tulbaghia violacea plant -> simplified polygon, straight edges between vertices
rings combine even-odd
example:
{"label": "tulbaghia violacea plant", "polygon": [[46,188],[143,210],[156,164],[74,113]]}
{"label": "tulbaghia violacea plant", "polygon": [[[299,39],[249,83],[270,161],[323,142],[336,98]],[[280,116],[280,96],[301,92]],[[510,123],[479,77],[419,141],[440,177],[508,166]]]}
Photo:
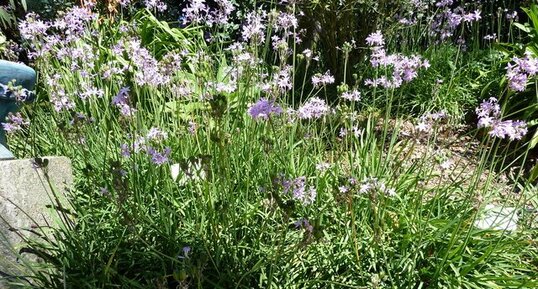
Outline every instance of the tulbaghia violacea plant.
{"label": "tulbaghia violacea plant", "polygon": [[248,113],[253,119],[257,120],[261,119],[265,120],[269,119],[273,115],[278,115],[282,113],[282,108],[276,104],[275,104],[274,100],[270,100],[262,98],[248,108]]}
{"label": "tulbaghia violacea plant", "polygon": [[47,34],[47,30],[50,28],[50,23],[41,20],[37,14],[33,12],[26,14],[25,19],[19,23],[19,30],[23,38],[29,41],[33,41],[38,40],[39,37],[42,37]]}
{"label": "tulbaghia violacea plant", "polygon": [[158,62],[150,53],[147,49],[141,46],[141,42],[139,39],[133,38],[125,43],[125,49],[130,57],[134,65],[138,69],[135,73],[135,81],[139,86],[147,85],[154,87],[161,85],[166,84],[170,81],[170,77],[162,73],[162,69]]}
{"label": "tulbaghia violacea plant", "polygon": [[538,70],[538,59],[536,58],[528,52],[522,58],[514,57],[512,60],[513,63],[509,63],[507,66],[507,72],[506,76],[508,81],[509,89],[520,92],[525,90],[527,83],[529,78],[533,77],[537,74]]}
{"label": "tulbaghia violacea plant", "polygon": [[156,10],[160,12],[162,12],[166,11],[167,7],[167,6],[163,1],[155,0],[144,0],[144,4],[146,7],[147,8],[152,10]]}
{"label": "tulbaghia violacea plant", "polygon": [[182,18],[183,25],[193,24],[196,25],[206,25],[210,27],[218,25],[229,25],[229,18],[231,14],[235,9],[235,4],[228,0],[217,0],[215,1],[218,7],[214,9],[210,9],[210,7],[205,4],[205,0],[191,0],[188,6],[183,9],[183,14]]}
{"label": "tulbaghia violacea plant", "polygon": [[[438,40],[445,41],[453,38],[457,31],[461,30],[463,25],[475,23],[482,19],[481,4],[476,1],[457,1],[463,4],[455,7],[455,1],[451,0],[427,1],[414,0],[409,2],[406,11],[397,17],[400,24],[407,26],[415,25],[421,21],[427,21],[430,28],[428,33]],[[463,39],[461,39],[459,44],[463,44]],[[434,12],[433,16],[430,12]]]}
{"label": "tulbaghia violacea plant", "polygon": [[265,39],[266,23],[267,17],[267,13],[264,11],[252,11],[247,14],[245,19],[245,23],[241,32],[243,40],[257,45],[264,43]]}
{"label": "tulbaghia violacea plant", "polygon": [[305,205],[310,205],[316,200],[317,192],[314,186],[307,186],[306,181],[306,176],[301,176],[294,179],[288,179],[281,176],[274,181],[280,185],[284,194],[289,195],[294,199],[301,202]]}
{"label": "tulbaghia violacea plant", "polygon": [[396,196],[396,190],[387,186],[386,185],[385,183],[381,181],[376,178],[368,178],[364,180],[359,184],[359,188],[358,190],[359,194],[364,194],[381,193],[387,196],[392,197]]}
{"label": "tulbaghia violacea plant", "polygon": [[279,12],[276,21],[274,25],[277,32],[282,32],[282,38],[286,38],[293,35],[294,30],[297,28],[298,24],[298,20],[295,16],[295,15],[284,12]]}
{"label": "tulbaghia violacea plant", "polygon": [[491,98],[484,101],[476,108],[476,113],[478,117],[478,128],[490,128],[489,135],[503,139],[507,138],[511,140],[520,140],[527,134],[528,130],[526,122],[522,121],[504,120],[503,122],[500,118],[500,114],[501,110],[496,98]]}
{"label": "tulbaghia violacea plant", "polygon": [[29,120],[24,119],[20,113],[12,114],[14,113],[9,113],[7,117],[6,122],[1,124],[5,132],[9,134],[17,132],[22,130],[30,124]]}
{"label": "tulbaghia violacea plant", "polygon": [[[168,138],[168,133],[161,129],[156,127],[151,127],[145,136],[141,136],[139,135],[133,138],[132,144],[122,144],[120,147],[120,151],[121,155],[125,158],[131,157],[133,153],[137,153],[144,152],[149,156],[152,163],[156,165],[162,165],[168,162],[171,152],[171,147],[166,147],[161,151],[155,148],[155,146],[161,146],[163,142]],[[126,102],[125,95],[126,94],[115,97],[117,102]]]}
{"label": "tulbaghia violacea plant", "polygon": [[129,93],[130,89],[128,87],[125,87],[121,88],[117,95],[112,99],[112,104],[119,108],[120,110],[121,115],[125,117],[131,117],[135,115],[136,109],[132,108],[130,105],[129,97]]}
{"label": "tulbaghia violacea plant", "polygon": [[319,87],[325,86],[331,84],[332,84],[336,81],[335,80],[334,76],[331,75],[329,71],[328,71],[323,74],[315,74],[312,78],[312,83],[316,88]]}
{"label": "tulbaghia violacea plant", "polygon": [[292,68],[291,66],[284,66],[284,67],[274,72],[270,80],[261,84],[260,83],[260,88],[265,92],[274,96],[278,96],[285,93],[292,88],[291,72]]}
{"label": "tulbaghia violacea plant", "polygon": [[56,112],[72,110],[76,107],[76,105],[67,95],[63,89],[58,89],[58,90],[51,92],[50,100],[52,103]]}
{"label": "tulbaghia violacea plant", "polygon": [[428,113],[421,116],[416,126],[415,127],[415,131],[419,133],[425,133],[427,134],[431,132],[433,127],[440,121],[443,119],[447,118],[448,114],[444,111],[439,111],[441,112],[432,113]]}
{"label": "tulbaghia violacea plant", "polygon": [[387,186],[384,182],[377,179],[373,177],[367,178],[360,182],[355,178],[352,177],[347,179],[344,184],[338,187],[338,191],[343,194],[355,192],[359,195],[368,195],[375,198],[377,194],[382,194],[387,196],[392,197],[396,196],[396,190]]}
{"label": "tulbaghia violacea plant", "polygon": [[346,91],[342,93],[340,97],[343,99],[350,101],[360,101],[361,97],[361,95],[360,91],[356,90],[352,90],[350,91]]}
{"label": "tulbaghia violacea plant", "polygon": [[371,47],[372,53],[370,60],[371,64],[374,68],[392,68],[392,77],[382,76],[375,79],[367,79],[365,82],[366,85],[372,87],[397,88],[406,82],[410,82],[418,76],[418,70],[422,68],[427,69],[430,65],[428,60],[424,60],[419,56],[415,55],[411,56],[406,56],[399,54],[388,54],[384,46],[384,39],[381,32],[377,30],[377,32],[370,34],[366,39],[367,44]]}
{"label": "tulbaghia violacea plant", "polygon": [[323,116],[327,115],[331,112],[331,108],[327,105],[325,101],[317,97],[313,97],[309,99],[303,105],[298,108],[296,113],[298,118],[301,119],[310,120],[322,118]]}
{"label": "tulbaghia violacea plant", "polygon": [[440,12],[435,15],[431,24],[431,29],[430,34],[433,36],[438,36],[441,41],[451,38],[462,24],[467,23],[479,22],[482,18],[480,10],[476,9],[467,12],[461,5],[452,9],[453,0],[442,0],[437,2],[435,6],[440,9]]}

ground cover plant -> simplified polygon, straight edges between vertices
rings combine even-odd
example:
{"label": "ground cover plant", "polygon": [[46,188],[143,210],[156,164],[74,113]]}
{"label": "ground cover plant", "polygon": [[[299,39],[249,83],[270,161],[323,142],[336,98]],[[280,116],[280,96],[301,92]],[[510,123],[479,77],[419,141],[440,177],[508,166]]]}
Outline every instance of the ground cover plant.
{"label": "ground cover plant", "polygon": [[[524,14],[516,2],[500,1],[460,5],[455,1],[403,1],[400,6],[366,1],[255,1],[246,8],[232,1],[194,1],[185,2],[179,21],[165,21],[169,2],[151,1],[86,2],[58,13],[56,18],[48,20],[30,12],[17,26],[39,76],[36,103],[7,118],[2,127],[9,132],[10,149],[20,157],[67,156],[73,161],[75,184],[57,213],[58,225],[35,231],[39,238],[27,238],[23,255],[38,255],[40,262],[26,262],[27,276],[9,276],[14,285],[30,288],[538,288],[537,202],[532,173],[534,143],[532,114],[516,113],[505,99],[518,97],[520,88],[532,90],[538,63],[532,50],[526,55],[505,45],[529,42],[526,34],[506,29],[489,35],[500,21],[509,27]],[[349,16],[362,10],[379,11],[379,20],[332,41],[327,34],[301,23],[312,22],[313,14],[329,24],[333,10]],[[47,161],[37,158],[34,166],[45,167]],[[533,103],[524,106],[532,112]]]}

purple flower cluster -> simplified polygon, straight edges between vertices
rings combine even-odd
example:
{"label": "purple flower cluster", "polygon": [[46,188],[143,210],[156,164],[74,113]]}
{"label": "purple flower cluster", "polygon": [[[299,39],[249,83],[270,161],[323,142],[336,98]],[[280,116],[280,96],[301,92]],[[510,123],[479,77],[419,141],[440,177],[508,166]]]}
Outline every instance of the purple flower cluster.
{"label": "purple flower cluster", "polygon": [[380,192],[390,197],[396,196],[396,192],[395,189],[387,187],[386,184],[376,178],[368,178],[364,180],[363,180],[359,186],[359,188],[358,192],[361,194],[369,194],[377,192]]}
{"label": "purple flower cluster", "polygon": [[366,38],[366,42],[368,46],[373,47],[384,47],[385,44],[384,37],[381,31],[377,30],[377,31],[372,33]]}
{"label": "purple flower cluster", "polygon": [[361,93],[357,90],[353,90],[351,91],[347,91],[342,93],[341,98],[342,98],[349,101],[360,101],[361,97]]}
{"label": "purple flower cluster", "polygon": [[188,129],[187,127],[188,132],[192,135],[195,135],[199,127],[199,126],[196,122],[192,121],[189,121],[188,124]]}
{"label": "purple flower cluster", "polygon": [[[431,1],[413,0],[408,2],[407,8],[400,14],[396,16],[401,24],[409,26],[418,23],[422,20],[430,24],[430,35],[442,41],[453,37],[456,31],[461,30],[463,24],[477,22],[482,19],[482,14],[480,10],[481,6],[480,1],[461,1],[445,0]],[[454,7],[456,2],[461,5]],[[431,15],[432,11],[436,14]]]}
{"label": "purple flower cluster", "polygon": [[272,115],[278,115],[282,112],[282,108],[279,106],[275,104],[274,100],[269,100],[265,98],[262,98],[259,100],[254,104],[250,106],[248,110],[248,114],[254,119],[256,120],[260,119],[267,120]]}
{"label": "purple flower cluster", "polygon": [[526,122],[509,120],[501,121],[500,118],[500,107],[496,98],[490,98],[490,99],[483,101],[477,109],[476,107],[476,113],[478,117],[478,128],[490,128],[489,135],[503,139],[508,138],[511,140],[519,140],[523,138],[523,136],[527,134],[528,130]]}
{"label": "purple flower cluster", "polygon": [[6,98],[17,101],[18,102],[22,102],[27,101],[32,92],[26,89],[21,86],[16,86],[12,83],[11,82],[7,84],[9,85],[5,85],[1,83],[0,84],[0,97]]}
{"label": "purple flower cluster", "polygon": [[242,37],[245,42],[249,42],[256,44],[260,44],[264,43],[265,37],[266,24],[265,24],[267,16],[265,12],[261,11],[261,12],[252,11],[246,15],[245,22],[242,31]]}
{"label": "purple flower cluster", "polygon": [[168,134],[164,131],[158,128],[154,127],[151,127],[146,136],[146,139],[149,140],[155,140],[160,141],[164,140],[168,138]]}
{"label": "purple flower cluster", "polygon": [[325,101],[317,97],[312,97],[308,101],[298,108],[297,112],[297,116],[301,119],[318,119],[324,116],[329,114],[331,112],[331,108],[327,105]]}
{"label": "purple flower cluster", "polygon": [[50,26],[50,24],[39,19],[39,17],[35,12],[31,12],[25,15],[25,20],[19,23],[19,30],[21,35],[24,39],[32,41],[36,40],[45,35]]}
{"label": "purple flower cluster", "polygon": [[210,26],[217,25],[224,25],[229,24],[229,17],[235,9],[234,3],[228,0],[217,0],[215,1],[218,6],[218,8],[212,10],[205,4],[205,0],[191,0],[190,4],[185,8],[183,10],[183,25],[186,25],[190,23],[197,25],[206,25]]}
{"label": "purple flower cluster", "polygon": [[276,97],[280,93],[284,93],[292,88],[291,72],[292,68],[291,66],[285,66],[274,72],[270,80],[266,82],[261,84],[261,88],[263,91]]}
{"label": "purple flower cluster", "polygon": [[[360,128],[357,126],[353,126],[351,129],[351,131],[353,135],[355,138],[359,138],[364,135],[365,130],[364,128]],[[346,128],[342,127],[339,132],[339,137],[342,138],[346,137],[349,133],[350,131]]]}
{"label": "purple flower cluster", "polygon": [[1,124],[5,132],[10,133],[14,133],[21,130],[30,124],[30,122],[22,117],[20,113],[12,114],[14,113],[9,113],[6,120],[7,122]]}
{"label": "purple flower cluster", "polygon": [[79,95],[80,99],[85,100],[89,98],[96,98],[94,97],[100,98],[104,96],[104,90],[93,86],[90,86],[86,87],[84,92],[83,92]]}
{"label": "purple flower cluster", "polygon": [[437,2],[435,5],[441,9],[440,13],[436,14],[431,25],[431,34],[436,35],[442,40],[448,39],[454,35],[458,28],[462,23],[467,23],[478,22],[481,18],[481,10],[476,10],[467,12],[463,7],[459,6],[453,9],[449,8],[452,4],[452,0],[443,0]]}
{"label": "purple flower cluster", "polygon": [[74,102],[66,95],[64,89],[60,89],[54,92],[51,92],[51,96],[50,100],[52,103],[56,112],[59,112],[63,110],[73,110],[76,106]]}
{"label": "purple flower cluster", "polygon": [[317,194],[316,189],[312,186],[308,187],[306,184],[306,177],[302,176],[294,179],[287,179],[280,177],[277,181],[282,187],[284,194],[291,194],[292,198],[296,200],[300,201],[305,205],[311,204],[315,201]]}
{"label": "purple flower cluster", "polygon": [[275,26],[275,30],[278,31],[283,31],[283,37],[287,37],[292,35],[295,28],[297,28],[298,24],[298,20],[295,16],[295,15],[283,12],[279,12],[279,13],[276,20]]}
{"label": "purple flower cluster", "polygon": [[169,157],[171,153],[171,149],[168,147],[165,148],[163,152],[156,151],[154,148],[150,147],[147,150],[148,155],[151,157],[151,161],[155,164],[158,165],[162,165],[168,162],[169,161]]}
{"label": "purple flower cluster", "polygon": [[378,31],[371,34],[366,40],[372,49],[372,53],[370,61],[373,67],[392,68],[392,78],[390,79],[385,76],[380,77],[376,79],[366,79],[365,84],[372,87],[397,88],[401,86],[404,82],[408,82],[414,79],[418,76],[418,69],[423,68],[427,69],[430,65],[428,61],[423,59],[419,56],[405,56],[398,54],[388,54],[384,46],[383,47],[384,41],[381,32]]}
{"label": "purple flower cluster", "polygon": [[396,196],[396,192],[395,189],[388,187],[385,183],[381,181],[376,178],[365,178],[362,182],[358,182],[356,178],[350,177],[345,184],[338,187],[338,191],[342,194],[347,194],[352,192],[356,192],[361,195],[365,195],[369,194],[372,195],[376,193],[381,193],[387,196],[392,197]]}
{"label": "purple flower cluster", "polygon": [[132,117],[136,111],[135,109],[130,106],[129,95],[129,91],[131,90],[127,87],[122,87],[124,88],[121,88],[117,95],[112,99],[112,104],[119,108],[122,115],[126,117]]}
{"label": "purple flower cluster", "polygon": [[151,127],[146,136],[139,136],[135,137],[132,144],[122,144],[120,147],[120,151],[122,156],[127,158],[131,156],[132,153],[136,153],[145,152],[151,159],[152,163],[159,165],[165,164],[169,161],[169,157],[171,153],[171,149],[167,147],[161,152],[152,147],[151,144],[160,144],[167,139],[168,135],[166,132],[161,129],[155,127]]}
{"label": "purple flower cluster", "polygon": [[319,87],[334,83],[336,81],[335,80],[334,76],[331,75],[329,71],[328,71],[323,74],[315,74],[312,78],[312,83],[316,88]]}
{"label": "purple flower cluster", "polygon": [[76,40],[87,30],[87,24],[92,21],[98,18],[97,14],[93,12],[88,8],[75,6],[67,11],[63,16],[55,20],[53,27],[62,31],[65,36],[66,41],[69,42]]}
{"label": "purple flower cluster", "polygon": [[167,6],[163,1],[157,0],[144,0],[144,4],[146,7],[147,8],[152,10],[155,9],[160,12],[164,12],[167,8]]}
{"label": "purple flower cluster", "polygon": [[524,91],[526,87],[529,78],[535,76],[538,72],[538,59],[530,55],[530,53],[526,53],[524,57],[522,58],[515,57],[511,60],[514,62],[507,65],[507,72],[506,77],[507,77],[510,89],[517,91]]}
{"label": "purple flower cluster", "polygon": [[425,114],[420,117],[419,121],[415,127],[415,131],[422,133],[430,133],[434,125],[441,120],[447,118],[448,116],[446,112],[445,111],[442,111],[434,113],[429,113]]}
{"label": "purple flower cluster", "polygon": [[170,77],[167,76],[162,73],[158,62],[150,53],[147,49],[141,46],[141,41],[138,39],[131,39],[127,44],[126,50],[129,54],[133,63],[136,67],[137,71],[135,74],[135,82],[139,85],[148,85],[154,87],[164,84],[168,83],[170,81]]}

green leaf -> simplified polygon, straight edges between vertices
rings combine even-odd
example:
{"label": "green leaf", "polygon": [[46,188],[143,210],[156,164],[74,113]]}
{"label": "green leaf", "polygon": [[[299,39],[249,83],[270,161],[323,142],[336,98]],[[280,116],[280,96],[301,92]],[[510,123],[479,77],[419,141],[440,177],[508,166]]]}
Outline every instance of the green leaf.
{"label": "green leaf", "polygon": [[525,32],[525,33],[529,33],[531,30],[529,26],[520,24],[521,23],[516,23],[512,24],[515,26],[519,29]]}

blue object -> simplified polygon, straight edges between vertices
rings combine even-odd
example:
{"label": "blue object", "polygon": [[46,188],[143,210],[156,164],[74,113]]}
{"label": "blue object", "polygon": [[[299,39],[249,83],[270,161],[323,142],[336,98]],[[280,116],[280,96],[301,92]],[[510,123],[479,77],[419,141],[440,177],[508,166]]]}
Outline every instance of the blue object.
{"label": "blue object", "polygon": [[[9,113],[15,113],[19,109],[22,102],[16,98],[7,86],[10,82],[15,86],[21,86],[25,89],[28,96],[24,101],[30,101],[32,100],[30,95],[35,86],[36,80],[36,72],[31,68],[23,64],[16,63],[3,60],[0,60],[0,123],[4,123]],[[2,126],[0,126],[0,160],[4,159],[14,159],[14,155],[7,149],[7,140]]]}

